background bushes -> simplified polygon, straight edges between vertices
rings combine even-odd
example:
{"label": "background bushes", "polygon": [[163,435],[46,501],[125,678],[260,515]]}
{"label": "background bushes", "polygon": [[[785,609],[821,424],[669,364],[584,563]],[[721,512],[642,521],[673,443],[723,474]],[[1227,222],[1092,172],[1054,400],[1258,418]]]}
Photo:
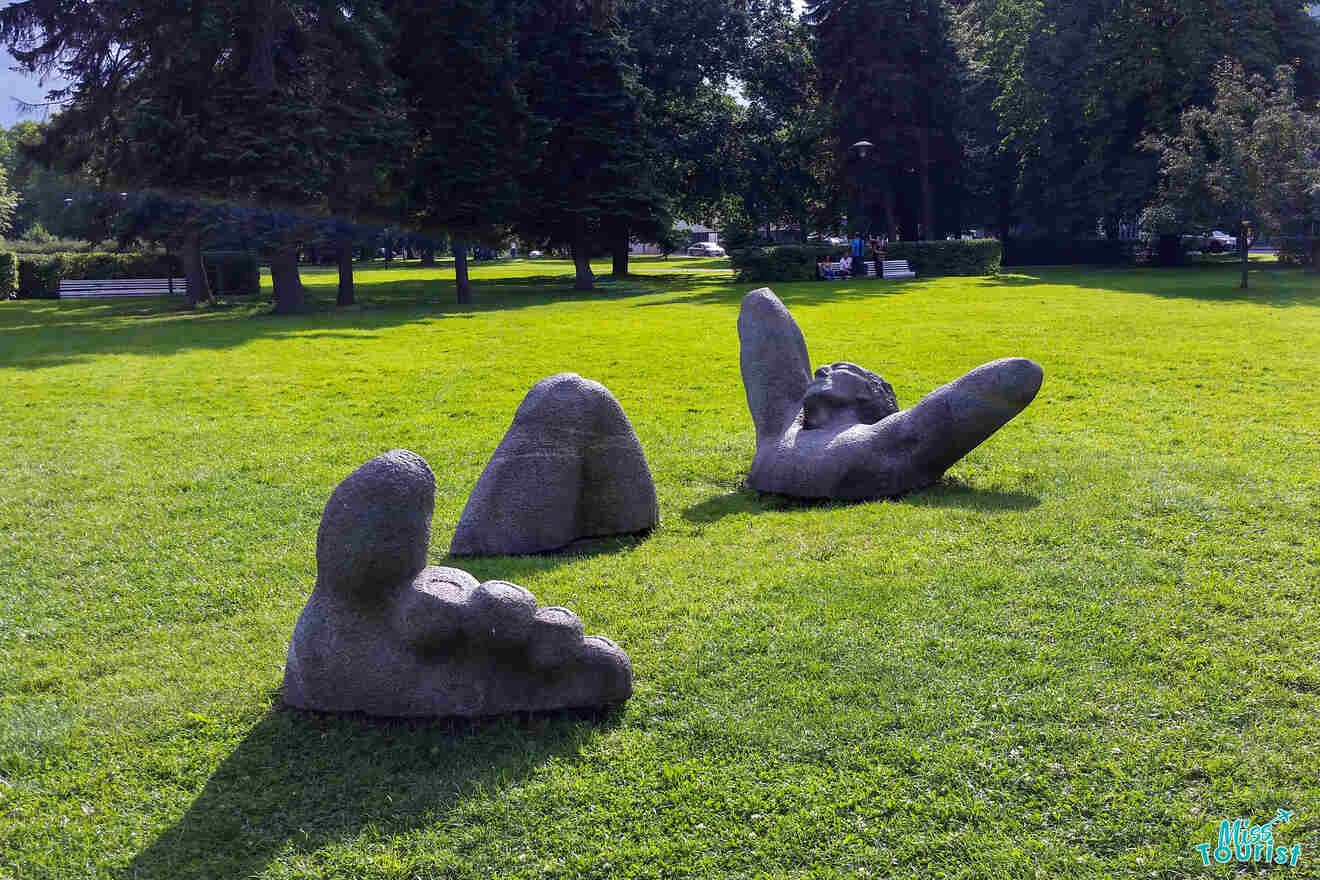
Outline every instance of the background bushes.
{"label": "background bushes", "polygon": [[5,252],[0,252],[0,300],[14,299],[18,297],[17,288],[17,259],[13,253]]}
{"label": "background bushes", "polygon": [[252,253],[233,251],[204,253],[203,260],[212,294],[216,296],[257,296],[260,292],[260,268],[257,258]]}
{"label": "background bushes", "polygon": [[847,249],[841,246],[806,245],[783,245],[771,247],[748,247],[730,251],[731,263],[739,282],[762,282],[812,280],[816,278],[816,263],[822,257],[836,257]]}
{"label": "background bushes", "polygon": [[971,276],[992,275],[998,272],[1002,257],[1002,247],[997,239],[974,239],[970,240],[910,241],[895,241],[885,245],[884,259],[889,260],[907,260],[911,269],[920,277],[949,276]]}
{"label": "background bushes", "polygon": [[[182,294],[183,284],[181,259],[174,254],[61,253],[44,255],[4,253],[0,256],[17,262],[17,297],[27,299],[57,299],[60,280],[101,280],[131,278],[157,278],[174,277],[178,279],[178,289]],[[257,294],[259,290],[259,265],[252,254],[224,252],[205,256],[204,261],[213,293],[228,296]],[[0,264],[0,276],[5,271]],[[0,278],[0,292],[4,281]]]}
{"label": "background bushes", "polygon": [[1028,237],[1010,237],[1004,241],[1002,265],[1006,266],[1053,265],[1130,265],[1136,262],[1140,242],[1132,240],[1085,238]]}
{"label": "background bushes", "polygon": [[1316,263],[1318,250],[1317,240],[1303,236],[1285,236],[1277,239],[1278,251],[1278,261],[1283,264],[1298,266],[1308,266],[1313,269],[1320,268]]}

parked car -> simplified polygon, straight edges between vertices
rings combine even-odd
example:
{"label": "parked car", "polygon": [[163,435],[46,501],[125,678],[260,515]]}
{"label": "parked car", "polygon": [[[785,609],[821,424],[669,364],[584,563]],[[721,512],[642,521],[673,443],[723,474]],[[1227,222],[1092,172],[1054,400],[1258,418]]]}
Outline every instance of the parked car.
{"label": "parked car", "polygon": [[1216,230],[1210,233],[1207,237],[1207,249],[1213,252],[1228,251],[1235,250],[1238,245],[1238,238],[1222,231]]}
{"label": "parked car", "polygon": [[531,250],[528,254],[528,258],[538,258],[543,257],[543,253],[538,250]]}
{"label": "parked car", "polygon": [[687,255],[694,256],[717,257],[722,257],[726,256],[725,250],[718,245],[710,242],[698,242],[689,246],[686,250]]}

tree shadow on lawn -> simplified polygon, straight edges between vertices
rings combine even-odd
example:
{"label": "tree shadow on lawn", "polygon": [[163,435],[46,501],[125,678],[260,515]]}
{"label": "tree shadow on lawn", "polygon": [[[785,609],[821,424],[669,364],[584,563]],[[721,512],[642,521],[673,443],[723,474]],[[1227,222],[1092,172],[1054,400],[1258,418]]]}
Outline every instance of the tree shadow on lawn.
{"label": "tree shadow on lawn", "polygon": [[474,304],[454,304],[452,282],[413,280],[358,284],[359,304],[337,308],[332,289],[310,287],[307,311],[293,316],[272,316],[264,297],[226,301],[217,308],[194,310],[176,302],[125,300],[110,302],[90,300],[67,301],[27,300],[0,306],[0,367],[31,369],[65,365],[108,354],[164,356],[186,350],[224,350],[261,338],[273,339],[314,336],[316,332],[360,339],[375,330],[432,320],[470,319],[479,313],[519,309],[568,301],[621,299],[710,285],[694,275],[652,280],[644,276],[600,283],[595,292],[572,291],[571,280],[532,276],[524,278],[497,278],[474,283]]}
{"label": "tree shadow on lawn", "polygon": [[788,306],[810,306],[830,303],[855,301],[913,293],[929,286],[923,279],[908,280],[888,279],[858,279],[849,281],[738,282],[734,281],[706,282],[705,287],[719,282],[723,289],[706,291],[692,295],[675,296],[661,300],[638,303],[635,307],[651,307],[679,304],[738,306],[744,296],[751,290],[768,287]]}
{"label": "tree shadow on lawn", "polygon": [[797,499],[759,492],[744,486],[732,492],[712,496],[686,509],[682,518],[693,523],[709,523],[730,515],[744,513],[757,514],[772,511],[801,509],[846,508],[864,504],[891,503],[917,507],[955,507],[987,513],[1030,510],[1040,503],[1037,497],[1028,493],[978,489],[953,478],[945,478],[933,486],[912,492],[898,498],[867,501],[841,501]]}
{"label": "tree shadow on lawn", "polygon": [[1226,302],[1241,302],[1277,307],[1320,306],[1320,275],[1282,264],[1251,264],[1248,290],[1240,289],[1240,266],[1211,263],[1169,268],[1056,266],[1048,267],[1005,267],[998,276],[965,279],[970,283],[989,289],[1000,287],[1065,286],[1106,292],[1143,294],[1163,298]]}
{"label": "tree shadow on lawn", "polygon": [[305,855],[369,828],[383,839],[421,827],[438,825],[473,792],[488,794],[528,778],[549,760],[575,761],[585,745],[600,733],[617,726],[622,711],[549,713],[478,721],[414,721],[326,715],[274,708],[261,720],[213,774],[185,815],[137,856],[124,872],[126,878],[237,880],[259,874],[282,850]]}

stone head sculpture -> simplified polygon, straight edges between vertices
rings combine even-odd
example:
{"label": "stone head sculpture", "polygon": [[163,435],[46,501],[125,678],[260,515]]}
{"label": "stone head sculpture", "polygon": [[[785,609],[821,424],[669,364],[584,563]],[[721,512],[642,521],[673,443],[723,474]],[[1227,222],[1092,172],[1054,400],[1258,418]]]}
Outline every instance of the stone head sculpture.
{"label": "stone head sculpture", "polygon": [[1026,358],[1007,358],[987,363],[926,396],[911,409],[900,411],[892,388],[879,376],[852,363],[839,362],[811,371],[804,337],[784,304],[766,287],[745,295],[738,320],[742,376],[757,435],[757,448],[747,485],[761,491],[802,498],[855,500],[897,496],[935,482],[946,470],[1024,409],[1034,397],[1044,377],[1040,366]]}

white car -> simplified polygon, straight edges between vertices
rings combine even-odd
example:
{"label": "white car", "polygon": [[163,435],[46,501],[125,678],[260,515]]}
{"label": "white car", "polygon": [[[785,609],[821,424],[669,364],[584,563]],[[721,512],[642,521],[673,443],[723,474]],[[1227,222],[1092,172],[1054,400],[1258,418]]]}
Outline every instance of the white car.
{"label": "white car", "polygon": [[533,250],[528,253],[528,258],[538,258],[543,257],[543,253],[538,250]]}
{"label": "white car", "polygon": [[725,250],[718,245],[710,242],[699,242],[691,245],[686,249],[686,253],[691,256],[722,257],[726,256]]}
{"label": "white car", "polygon": [[1210,233],[1208,237],[1211,244],[1210,250],[1236,250],[1238,243],[1237,238],[1222,231],[1216,230]]}

